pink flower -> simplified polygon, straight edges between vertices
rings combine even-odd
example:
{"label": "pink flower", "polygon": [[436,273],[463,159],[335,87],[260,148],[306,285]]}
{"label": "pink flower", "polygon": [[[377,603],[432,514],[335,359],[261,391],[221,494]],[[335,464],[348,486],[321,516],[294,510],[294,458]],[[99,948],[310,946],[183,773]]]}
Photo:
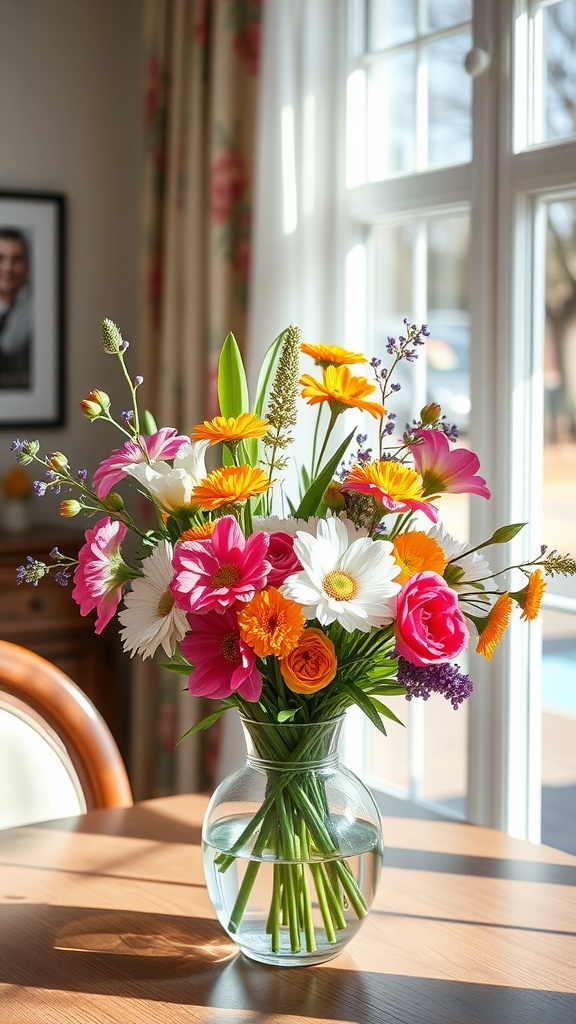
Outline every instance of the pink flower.
{"label": "pink flower", "polygon": [[302,571],[302,566],[294,551],[294,538],[285,532],[274,532],[269,534],[269,545],[267,553],[267,557],[272,567],[268,575],[267,582],[268,586],[280,587],[289,575]]}
{"label": "pink flower", "polygon": [[239,601],[246,602],[251,600],[255,593],[265,586],[271,566],[266,557],[270,537],[264,532],[257,532],[245,539],[234,517],[228,514],[218,521],[210,538],[203,540],[184,542],[177,545],[173,561],[175,575],[169,589],[177,605],[189,612],[204,612],[214,609],[221,611]]}
{"label": "pink flower", "polygon": [[449,661],[458,656],[467,645],[469,638],[469,631],[459,606],[456,594],[436,572],[422,571],[414,575],[402,588],[397,598],[397,614],[395,626],[397,650],[412,665],[423,666]]}
{"label": "pink flower", "polygon": [[445,434],[440,431],[430,430],[415,430],[415,436],[421,440],[412,446],[412,452],[415,464],[423,480],[425,495],[435,495],[442,492],[461,493],[472,493],[490,499],[490,492],[483,477],[476,474],[480,466],[479,458],[472,452],[462,449],[450,450],[449,442]]}
{"label": "pink flower", "polygon": [[122,586],[135,575],[121,558],[120,547],[126,533],[126,526],[120,522],[112,522],[108,516],[98,522],[94,528],[86,531],[85,536],[86,542],[79,551],[78,557],[79,563],[74,574],[74,587],[71,595],[79,605],[83,617],[95,609],[98,614],[94,630],[99,635],[116,611],[122,595]]}
{"label": "pink flower", "polygon": [[220,613],[209,613],[205,615],[188,614],[191,630],[180,644],[181,653],[194,667],[188,681],[188,688],[193,695],[219,699],[227,698],[236,691],[247,701],[259,700],[262,688],[262,677],[256,667],[256,655],[240,637],[236,613],[232,608]]}
{"label": "pink flower", "polygon": [[148,461],[152,463],[156,460],[173,458],[184,444],[190,444],[190,437],[183,435],[177,435],[176,428],[162,428],[154,434],[149,436],[141,436],[140,440],[146,452],[147,460],[141,448],[136,442],[131,440],[125,443],[122,448],[114,450],[108,458],[103,461],[94,474],[93,486],[97,496],[101,501],[107,495],[116,483],[126,476],[130,466]]}

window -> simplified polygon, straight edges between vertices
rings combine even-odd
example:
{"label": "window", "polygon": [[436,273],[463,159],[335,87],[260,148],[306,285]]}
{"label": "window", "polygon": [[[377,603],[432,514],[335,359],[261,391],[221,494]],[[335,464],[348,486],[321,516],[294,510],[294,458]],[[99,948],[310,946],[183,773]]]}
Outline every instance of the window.
{"label": "window", "polygon": [[[576,0],[481,0],[350,0],[346,178],[350,234],[347,289],[349,344],[357,345],[358,305],[365,307],[366,352],[381,356],[388,334],[398,335],[404,315],[431,328],[426,354],[402,380],[403,414],[408,420],[432,397],[461,427],[460,443],[477,451],[494,496],[489,504],[476,497],[443,499],[442,517],[457,536],[479,541],[504,522],[530,522],[513,544],[513,562],[533,556],[543,538],[562,553],[575,549],[573,523],[576,516],[576,61]],[[576,744],[576,580],[557,576],[548,586],[542,620],[529,628],[515,620],[489,666],[472,654],[468,668],[476,686],[466,713],[433,703],[407,705],[408,729],[382,740],[371,730],[349,747],[363,750],[361,767],[372,783],[439,805],[455,813],[538,841],[542,820],[545,840],[576,850],[576,838],[553,830],[566,819],[566,800],[576,784],[576,773],[563,753]],[[491,549],[492,568],[505,569],[500,549]]]}

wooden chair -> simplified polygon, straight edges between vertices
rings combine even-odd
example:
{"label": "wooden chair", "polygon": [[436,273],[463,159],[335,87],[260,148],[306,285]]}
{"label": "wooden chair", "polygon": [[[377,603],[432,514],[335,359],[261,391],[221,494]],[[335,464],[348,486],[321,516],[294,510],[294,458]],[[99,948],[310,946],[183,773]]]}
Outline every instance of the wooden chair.
{"label": "wooden chair", "polygon": [[125,767],[117,745],[103,718],[82,690],[61,670],[43,658],[15,644],[0,640],[0,828],[78,814],[96,808],[129,807],[134,801]]}

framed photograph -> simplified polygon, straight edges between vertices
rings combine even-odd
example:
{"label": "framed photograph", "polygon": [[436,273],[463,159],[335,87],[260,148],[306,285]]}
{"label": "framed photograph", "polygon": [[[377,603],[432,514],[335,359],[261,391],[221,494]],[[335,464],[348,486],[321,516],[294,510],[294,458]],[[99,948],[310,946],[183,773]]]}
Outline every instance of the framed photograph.
{"label": "framed photograph", "polygon": [[62,425],[64,418],[64,248],[65,204],[64,195],[0,191],[0,427],[38,427]]}

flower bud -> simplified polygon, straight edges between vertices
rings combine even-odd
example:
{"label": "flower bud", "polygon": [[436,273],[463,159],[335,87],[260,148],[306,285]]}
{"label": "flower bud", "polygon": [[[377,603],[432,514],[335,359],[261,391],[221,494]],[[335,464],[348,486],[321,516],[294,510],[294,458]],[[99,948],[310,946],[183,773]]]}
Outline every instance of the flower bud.
{"label": "flower bud", "polygon": [[56,452],[46,457],[46,465],[51,469],[57,472],[65,469],[70,465],[65,455],[60,452]]}
{"label": "flower bud", "polygon": [[105,319],[101,325],[101,333],[103,348],[106,353],[111,354],[119,354],[123,349],[123,340],[120,330],[113,321],[109,319]]}
{"label": "flower bud", "polygon": [[431,425],[437,423],[441,415],[441,406],[435,402],[431,402],[422,409],[420,415],[422,426]]}
{"label": "flower bud", "polygon": [[336,481],[332,481],[324,493],[323,500],[328,509],[337,512],[345,510],[345,501],[339,485]]}
{"label": "flower bud", "polygon": [[122,511],[124,508],[124,502],[120,494],[116,492],[112,492],[107,495],[104,503],[106,507],[112,511]]}
{"label": "flower bud", "polygon": [[96,419],[103,414],[107,414],[111,404],[109,396],[101,390],[95,389],[80,403],[83,414],[90,420]]}
{"label": "flower bud", "polygon": [[60,513],[62,517],[69,518],[74,517],[82,511],[82,505],[77,500],[71,499],[61,501],[60,508]]}

